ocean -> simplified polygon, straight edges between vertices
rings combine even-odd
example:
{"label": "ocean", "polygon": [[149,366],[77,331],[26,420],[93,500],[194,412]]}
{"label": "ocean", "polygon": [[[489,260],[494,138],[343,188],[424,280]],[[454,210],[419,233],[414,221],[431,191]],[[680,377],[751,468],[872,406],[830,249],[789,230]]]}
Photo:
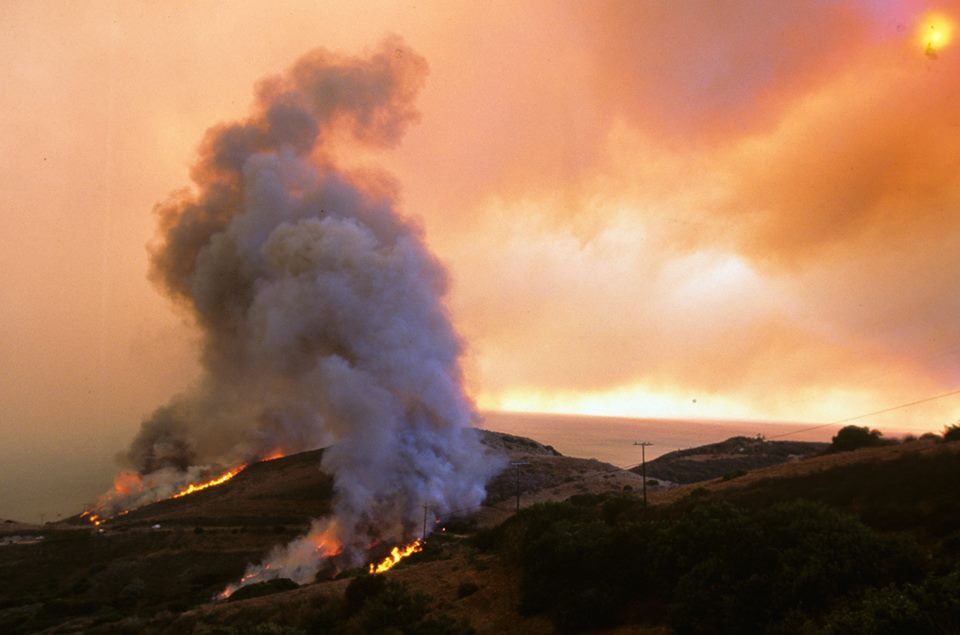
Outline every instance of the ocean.
{"label": "ocean", "polygon": [[527,437],[548,445],[567,456],[597,459],[621,467],[630,467],[640,464],[641,448],[632,444],[641,441],[652,443],[646,450],[646,459],[650,460],[672,451],[718,442],[737,435],[754,436],[761,434],[768,438],[779,437],[785,440],[814,441],[829,441],[841,426],[835,425],[803,431],[818,424],[772,422],[650,419],[526,413],[483,412],[481,428]]}

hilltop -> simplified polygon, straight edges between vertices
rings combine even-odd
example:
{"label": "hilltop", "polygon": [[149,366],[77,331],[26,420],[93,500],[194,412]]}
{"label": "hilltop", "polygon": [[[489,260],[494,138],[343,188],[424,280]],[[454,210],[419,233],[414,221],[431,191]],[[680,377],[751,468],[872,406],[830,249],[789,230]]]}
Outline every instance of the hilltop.
{"label": "hilltop", "polygon": [[[377,599],[357,600],[355,574],[249,599],[212,603],[210,598],[276,545],[285,543],[306,529],[309,519],[330,510],[332,480],[319,470],[320,450],[255,464],[227,483],[180,499],[161,501],[108,521],[100,533],[79,517],[24,532],[44,537],[38,544],[0,545],[0,633],[217,633],[221,635],[322,632],[365,633],[376,621],[408,616],[412,622],[394,627],[405,633],[549,633],[571,620],[592,616],[568,601],[566,608],[554,604],[566,592],[555,591],[534,602],[530,595],[535,580],[556,580],[591,597],[594,572],[605,572],[607,531],[613,545],[634,535],[707,513],[716,519],[738,513],[742,527],[785,521],[768,516],[781,500],[804,499],[826,507],[800,514],[846,527],[853,532],[893,532],[936,559],[908,561],[949,563],[960,532],[960,510],[951,487],[960,477],[959,445],[923,441],[795,460],[730,476],[677,487],[650,487],[649,509],[642,506],[639,475],[598,461],[563,456],[550,447],[523,437],[480,431],[485,444],[508,465],[489,485],[489,498],[481,509],[467,510],[437,529],[424,550],[381,577],[390,583],[386,590],[361,592]],[[614,586],[598,595],[612,600],[605,628],[632,623],[631,632],[667,633],[681,622],[665,590],[633,601]],[[574,552],[561,557],[552,552],[556,526],[579,536]],[[628,555],[646,550],[639,545],[620,555],[624,572],[634,565]],[[517,471],[509,462],[520,462],[520,515],[516,515]],[[836,512],[852,515],[849,521],[830,520]],[[886,571],[887,584],[904,579]],[[256,630],[255,625],[269,623],[274,630]],[[619,575],[602,575],[614,584]],[[700,531],[710,523],[681,531]]]}
{"label": "hilltop", "polygon": [[[670,452],[646,463],[647,478],[667,481],[679,484],[693,483],[780,464],[820,453],[829,447],[829,443],[790,441],[769,441],[762,438],[736,436],[721,442]],[[637,466],[630,471],[641,474],[641,467]]]}

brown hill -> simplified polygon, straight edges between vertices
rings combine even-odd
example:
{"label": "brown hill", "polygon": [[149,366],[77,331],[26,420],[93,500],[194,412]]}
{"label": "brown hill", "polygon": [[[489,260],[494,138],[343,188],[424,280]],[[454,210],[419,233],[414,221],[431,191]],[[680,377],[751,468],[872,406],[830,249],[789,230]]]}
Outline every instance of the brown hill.
{"label": "brown hill", "polygon": [[[332,498],[332,479],[320,470],[321,449],[251,465],[222,485],[179,498],[156,502],[108,520],[98,529],[79,516],[43,526],[15,526],[28,540],[0,543],[0,633],[59,632],[116,632],[123,619],[137,622],[131,631],[140,633],[152,616],[159,615],[165,620],[192,607],[206,603],[227,584],[239,579],[248,563],[259,561],[275,546],[286,543],[307,529],[310,519],[328,515]],[[619,469],[601,462],[560,456],[554,449],[522,437],[481,431],[484,442],[501,461],[522,461],[520,487],[522,504],[568,496],[573,492],[605,487]],[[516,469],[509,467],[490,483],[488,502],[480,509],[462,510],[462,514],[490,525],[510,515],[516,503]],[[635,483],[638,478],[623,471],[623,478]]]}
{"label": "brown hill", "polygon": [[[789,441],[769,441],[759,438],[736,436],[722,442],[668,453],[648,462],[646,466],[647,478],[667,481],[679,484],[685,484],[717,478],[742,472],[784,463],[822,452],[829,447],[828,443]],[[630,470],[641,474],[641,466]]]}
{"label": "brown hill", "polygon": [[[319,470],[320,450],[250,466],[227,484],[178,499],[155,503],[105,523],[103,534],[78,517],[31,532],[45,539],[37,544],[0,544],[0,633],[205,633],[218,626],[229,628],[269,622],[302,628],[323,607],[341,601],[348,579],[320,582],[276,594],[227,603],[211,602],[212,596],[240,577],[248,563],[259,561],[273,546],[287,542],[307,528],[308,520],[330,510],[331,479]],[[508,463],[520,461],[520,502],[522,506],[583,494],[639,489],[640,476],[601,462],[562,456],[551,448],[525,438],[482,431],[484,441],[507,466],[490,484],[488,501],[479,510],[467,510],[431,538],[429,553],[414,556],[384,575],[426,595],[426,610],[468,620],[479,633],[551,633],[553,625],[542,617],[523,618],[517,614],[518,578],[514,565],[477,552],[462,542],[459,533],[476,524],[493,525],[510,516],[516,506],[517,468]],[[772,479],[822,473],[861,461],[883,461],[943,449],[925,441],[797,460],[752,471],[744,475],[669,489],[651,488],[650,503],[669,503],[698,489],[723,490],[757,484]],[[620,632],[664,632],[655,627]]]}

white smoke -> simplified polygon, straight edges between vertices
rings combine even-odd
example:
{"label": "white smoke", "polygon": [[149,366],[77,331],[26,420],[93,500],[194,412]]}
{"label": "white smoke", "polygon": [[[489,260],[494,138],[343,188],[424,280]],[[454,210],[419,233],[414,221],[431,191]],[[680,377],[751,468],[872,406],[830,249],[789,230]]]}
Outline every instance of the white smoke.
{"label": "white smoke", "polygon": [[411,104],[426,75],[426,62],[395,37],[364,59],[340,57],[321,50],[306,55],[285,74],[260,83],[254,114],[247,120],[209,130],[193,173],[196,190],[179,192],[159,206],[160,238],[152,247],[152,278],[193,316],[203,335],[203,378],[197,387],[163,407],[144,422],[128,453],[129,461],[149,482],[154,475],[174,474],[178,479],[200,465],[241,463],[276,450],[291,452],[332,445],[322,458],[322,468],[334,476],[334,522],[316,523],[308,536],[273,555],[262,577],[289,576],[302,582],[314,576],[326,551],[317,548],[317,536],[336,537],[348,559],[357,559],[376,541],[403,542],[418,534],[425,504],[437,516],[482,503],[485,482],[499,466],[483,449],[470,426],[475,413],[461,386],[460,344],[441,301],[447,287],[444,269],[425,249],[419,230],[396,212],[392,198],[394,187],[387,177],[338,169],[334,141],[349,136],[352,143],[378,147],[396,143],[416,115]]}

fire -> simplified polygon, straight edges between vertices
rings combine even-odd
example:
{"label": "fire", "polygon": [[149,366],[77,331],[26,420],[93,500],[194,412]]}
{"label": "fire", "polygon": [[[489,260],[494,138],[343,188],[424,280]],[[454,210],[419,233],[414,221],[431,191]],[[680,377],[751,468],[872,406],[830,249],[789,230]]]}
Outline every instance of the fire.
{"label": "fire", "polygon": [[133,492],[138,492],[143,490],[144,486],[140,475],[135,472],[127,471],[120,471],[114,478],[114,482],[113,486],[115,495],[120,496],[125,496]]}
{"label": "fire", "polygon": [[213,479],[202,483],[191,484],[169,498],[178,498],[212,487],[220,485],[231,479],[241,472],[247,465],[241,464]]}
{"label": "fire", "polygon": [[423,542],[420,540],[415,540],[414,542],[402,548],[394,546],[389,556],[378,564],[373,564],[369,565],[369,573],[374,574],[382,573],[392,568],[403,559],[415,553],[422,551]]}
{"label": "fire", "polygon": [[270,453],[271,454],[266,455],[259,459],[260,462],[265,462],[275,460],[286,456],[283,450],[277,449]]}
{"label": "fire", "polygon": [[250,565],[240,580],[227,586],[224,590],[216,595],[215,599],[227,599],[238,589],[244,586],[282,577],[289,578],[301,585],[313,581],[323,561],[338,555],[342,550],[342,545],[338,537],[339,530],[335,520],[325,524],[315,520],[309,532],[293,541],[285,549],[273,551],[268,561],[258,565]]}
{"label": "fire", "polygon": [[[136,472],[123,471],[116,475],[112,490],[102,496],[92,510],[87,510],[80,514],[80,518],[85,518],[98,527],[109,519],[129,513],[130,509],[124,509],[110,516],[105,517],[101,515],[106,510],[115,510],[124,499],[131,494],[138,494],[149,491],[155,487],[148,477],[146,481]],[[172,495],[167,496],[168,499],[179,498],[205,489],[223,484],[241,472],[247,465],[241,464],[227,471],[208,481],[189,484]],[[155,496],[148,500],[140,500],[136,507],[159,500],[162,496]]]}
{"label": "fire", "polygon": [[92,524],[96,526],[100,526],[105,520],[98,515],[89,511],[85,511],[80,514],[80,518],[87,518]]}
{"label": "fire", "polygon": [[236,590],[248,584],[257,577],[264,575],[264,573],[270,570],[270,565],[268,564],[259,570],[250,570],[243,576],[239,582],[228,585],[223,591],[216,595],[216,599],[225,600],[229,598]]}

